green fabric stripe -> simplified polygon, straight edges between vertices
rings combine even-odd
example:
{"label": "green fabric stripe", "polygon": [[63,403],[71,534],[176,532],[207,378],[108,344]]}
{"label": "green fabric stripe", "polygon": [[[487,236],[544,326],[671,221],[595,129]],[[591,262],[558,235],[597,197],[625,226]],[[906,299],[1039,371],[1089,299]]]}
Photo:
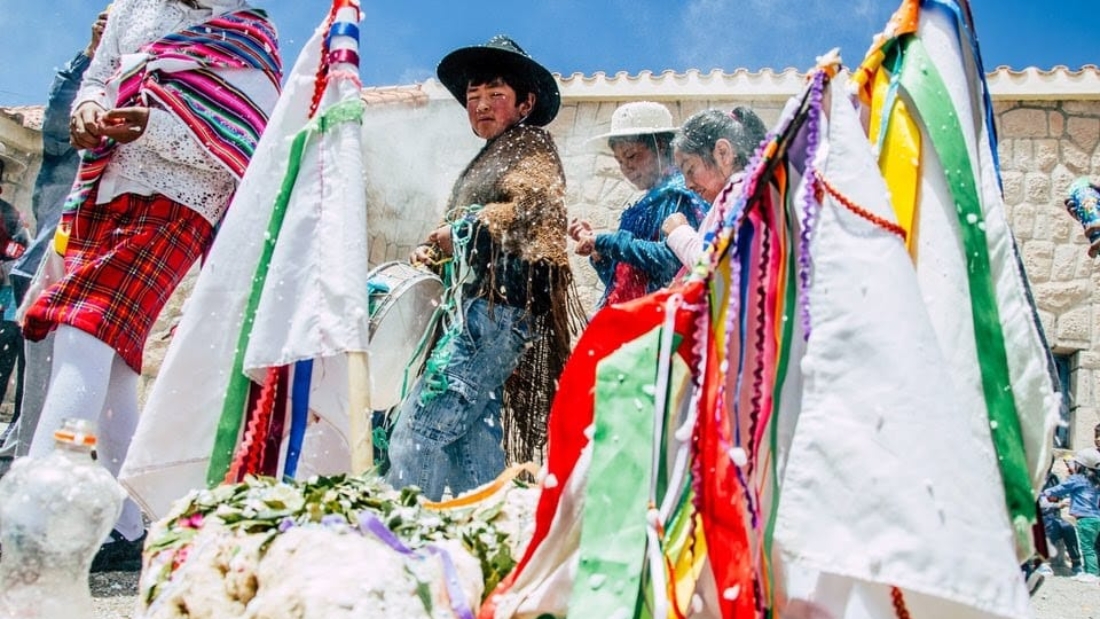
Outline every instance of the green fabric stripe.
{"label": "green fabric stripe", "polygon": [[[655,401],[653,387],[658,370],[661,329],[657,328],[626,344],[598,364],[595,393],[595,429],[592,441],[592,452],[585,493],[579,554],[580,559],[569,605],[571,616],[597,617],[634,616],[642,596],[640,591],[646,556],[647,489],[652,473],[653,421]],[[622,615],[622,609],[632,609],[629,615]]]}
{"label": "green fabric stripe", "polygon": [[[675,353],[683,342],[683,337],[673,333],[671,349],[672,353],[669,366],[670,375],[667,386],[665,397],[665,419],[663,431],[663,435],[654,438],[660,443],[659,458],[655,499],[658,505],[662,505],[666,494],[669,490],[668,486],[672,463],[669,458],[669,450],[665,448],[670,442],[670,437],[678,426],[681,403],[674,398],[677,388],[685,382],[689,374],[689,369],[681,357]],[[691,393],[689,387],[686,393]],[[673,489],[679,492],[683,489]]]}
{"label": "green fabric stripe", "polygon": [[981,204],[966,141],[946,86],[920,40],[912,35],[901,40],[890,52],[902,54],[900,82],[915,105],[940,160],[955,203],[966,257],[975,338],[987,411],[1009,510],[1015,524],[1035,521],[1034,501],[1019,419],[1012,390],[1006,349],[993,278]]}
{"label": "green fabric stripe", "polygon": [[[799,260],[795,254],[797,235],[793,234],[794,228],[792,222],[794,216],[790,202],[791,192],[785,191],[784,199],[786,203],[784,209],[786,226],[791,241],[788,245],[786,281],[786,293],[783,302],[783,324],[782,335],[779,346],[773,392],[773,405],[769,431],[769,440],[772,457],[770,470],[772,493],[772,513],[768,515],[764,540],[766,556],[771,557],[780,495],[780,488],[778,472],[778,417],[781,410],[781,396],[789,365],[791,344],[798,306],[798,294],[799,286],[797,269]],[[769,582],[776,582],[773,574],[769,574]]]}
{"label": "green fabric stripe", "polygon": [[233,363],[214,442],[207,474],[207,485],[212,487],[222,483],[231,463],[243,420],[250,380],[243,370],[244,357],[249,345],[252,327],[266,280],[271,260],[300,170],[304,151],[308,140],[316,132],[324,133],[339,123],[362,120],[363,103],[357,99],[336,104],[317,117],[296,135],[291,146],[286,174],[274,204],[261,254],[255,272],[239,335]]}

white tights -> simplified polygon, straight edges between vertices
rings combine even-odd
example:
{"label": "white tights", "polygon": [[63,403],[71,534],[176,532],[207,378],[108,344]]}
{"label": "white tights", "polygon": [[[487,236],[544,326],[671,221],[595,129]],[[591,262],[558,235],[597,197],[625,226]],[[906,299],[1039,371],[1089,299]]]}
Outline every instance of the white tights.
{"label": "white tights", "polygon": [[[41,457],[53,450],[53,434],[65,418],[77,418],[95,422],[97,430],[97,452],[99,460],[116,478],[123,464],[138,421],[137,390],[139,377],[110,346],[89,334],[69,325],[60,325],[56,332],[50,382],[40,419],[29,452],[30,457]],[[115,529],[129,540],[140,537],[144,529],[140,510],[132,500],[127,499]]]}

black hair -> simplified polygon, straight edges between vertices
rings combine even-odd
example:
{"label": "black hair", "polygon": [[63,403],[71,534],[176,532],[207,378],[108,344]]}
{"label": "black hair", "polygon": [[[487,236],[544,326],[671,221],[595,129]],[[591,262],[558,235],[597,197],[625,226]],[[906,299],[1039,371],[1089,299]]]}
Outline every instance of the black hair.
{"label": "black hair", "polygon": [[1077,472],[1085,477],[1092,485],[1100,487],[1100,471],[1079,464]]}
{"label": "black hair", "polygon": [[467,87],[491,84],[499,79],[515,91],[517,104],[526,100],[529,94],[538,92],[535,80],[525,72],[498,67],[474,66],[465,71],[463,77]]}
{"label": "black hair", "polygon": [[637,143],[642,144],[659,157],[667,157],[671,149],[675,134],[671,132],[660,132],[662,133],[616,136],[608,137],[608,146],[613,149],[616,145],[627,143]]}
{"label": "black hair", "polygon": [[763,122],[749,107],[737,107],[729,114],[716,110],[705,110],[690,117],[682,126],[680,132],[673,141],[674,148],[684,154],[697,155],[710,165],[717,165],[712,152],[719,139],[727,139],[734,148],[734,163],[739,170],[748,164],[749,158],[766,135],[766,128]]}

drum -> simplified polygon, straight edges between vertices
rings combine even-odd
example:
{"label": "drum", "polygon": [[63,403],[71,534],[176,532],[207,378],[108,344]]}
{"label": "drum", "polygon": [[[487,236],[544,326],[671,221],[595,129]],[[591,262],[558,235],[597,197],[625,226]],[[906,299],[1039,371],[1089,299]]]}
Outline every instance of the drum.
{"label": "drum", "polygon": [[431,336],[437,320],[443,289],[441,279],[430,272],[415,267],[408,263],[395,261],[382,264],[368,273],[368,284],[370,288],[369,359],[369,397],[371,410],[386,411],[398,405],[407,389],[411,388],[432,345]]}

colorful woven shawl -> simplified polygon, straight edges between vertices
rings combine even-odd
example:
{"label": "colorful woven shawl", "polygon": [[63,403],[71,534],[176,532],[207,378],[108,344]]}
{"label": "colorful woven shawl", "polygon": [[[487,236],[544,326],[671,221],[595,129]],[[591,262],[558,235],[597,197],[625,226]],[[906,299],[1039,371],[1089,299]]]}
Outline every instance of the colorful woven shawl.
{"label": "colorful woven shawl", "polygon": [[[213,69],[245,69],[262,71],[278,90],[281,77],[281,62],[278,54],[275,29],[262,10],[249,9],[220,15],[147,44],[140,50],[147,55],[145,61],[117,79],[121,82],[115,107],[157,104],[183,122],[205,148],[239,179],[247,166],[267,121],[267,114],[257,106],[238,88],[216,73]],[[83,150],[79,171],[63,211],[63,217],[71,218],[76,209],[86,201],[105,169],[118,143],[109,138],[96,148]],[[174,67],[186,62],[184,70],[166,71],[155,68],[163,61],[171,61]]]}

